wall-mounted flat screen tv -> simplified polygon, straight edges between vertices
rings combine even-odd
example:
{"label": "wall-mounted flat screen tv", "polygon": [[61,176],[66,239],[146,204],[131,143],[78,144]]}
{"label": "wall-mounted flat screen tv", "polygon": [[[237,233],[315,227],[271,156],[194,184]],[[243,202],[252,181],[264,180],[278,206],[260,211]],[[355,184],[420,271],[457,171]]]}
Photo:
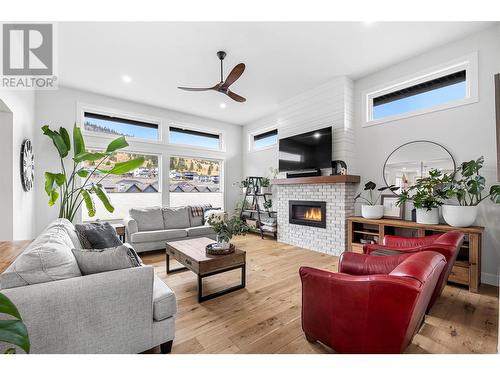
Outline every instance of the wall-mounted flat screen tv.
{"label": "wall-mounted flat screen tv", "polygon": [[329,127],[285,138],[279,139],[279,168],[280,172],[291,171],[296,171],[320,168],[327,168],[331,167],[332,153],[332,128]]}

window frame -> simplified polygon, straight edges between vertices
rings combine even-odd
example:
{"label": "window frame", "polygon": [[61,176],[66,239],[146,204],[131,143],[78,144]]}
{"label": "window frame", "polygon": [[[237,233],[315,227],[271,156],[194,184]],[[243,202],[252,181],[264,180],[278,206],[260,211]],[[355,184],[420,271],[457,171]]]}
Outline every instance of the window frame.
{"label": "window frame", "polygon": [[[250,152],[258,152],[267,150],[275,148],[279,143],[279,131],[278,127],[274,126],[263,129],[260,129],[249,133],[248,137],[248,148]],[[277,140],[275,144],[267,146],[260,148],[256,148],[255,145],[255,137],[272,131],[276,131],[277,133]]]}
{"label": "window frame", "polygon": [[[169,146],[178,148],[210,151],[221,152],[226,152],[225,143],[225,133],[223,130],[209,127],[202,127],[190,124],[183,123],[179,122],[169,122],[166,128],[167,137],[166,138],[166,144]],[[175,143],[171,141],[171,128],[180,128],[186,130],[208,134],[217,135],[219,139],[219,148],[214,148],[208,147],[183,143]]]}
{"label": "window frame", "polygon": [[82,134],[86,137],[92,137],[110,140],[117,138],[117,135],[95,132],[86,130],[84,126],[86,112],[94,113],[98,115],[108,116],[120,118],[128,120],[156,124],[158,127],[158,138],[155,140],[145,138],[133,137],[129,137],[125,136],[128,141],[140,143],[153,144],[159,144],[163,143],[163,120],[160,118],[141,114],[133,113],[111,108],[103,107],[82,103],[78,103],[77,107],[78,119],[79,117],[78,126],[80,127]]}
{"label": "window frame", "polygon": [[[478,58],[477,51],[448,62],[402,78],[380,86],[364,91],[362,95],[363,104],[362,127],[367,127],[412,117],[478,102],[479,101],[478,86]],[[446,103],[407,112],[378,119],[373,119],[373,98],[397,91],[463,70],[466,72],[466,96],[464,99],[454,100]]]}

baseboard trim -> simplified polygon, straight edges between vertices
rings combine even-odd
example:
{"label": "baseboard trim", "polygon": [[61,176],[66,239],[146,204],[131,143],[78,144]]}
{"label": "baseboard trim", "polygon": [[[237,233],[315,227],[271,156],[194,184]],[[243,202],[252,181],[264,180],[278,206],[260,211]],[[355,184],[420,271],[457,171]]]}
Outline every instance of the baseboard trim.
{"label": "baseboard trim", "polygon": [[499,286],[499,276],[496,274],[494,274],[482,272],[481,275],[481,281],[482,283],[495,286]]}

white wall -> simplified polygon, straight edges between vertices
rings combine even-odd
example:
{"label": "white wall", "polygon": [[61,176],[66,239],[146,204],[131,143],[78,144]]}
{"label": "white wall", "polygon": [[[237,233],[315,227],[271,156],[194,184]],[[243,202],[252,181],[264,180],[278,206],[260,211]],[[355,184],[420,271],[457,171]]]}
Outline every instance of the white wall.
{"label": "white wall", "polygon": [[328,82],[292,98],[280,104],[278,111],[244,126],[242,143],[243,157],[243,175],[248,176],[269,176],[269,167],[278,167],[278,146],[264,150],[254,151],[249,150],[249,137],[253,133],[268,129],[278,128],[279,138],[286,137],[329,126],[333,126],[333,158],[344,160],[348,165],[349,174],[354,174],[356,170],[354,151],[353,131],[352,127],[353,113],[353,82],[346,77],[338,77]]}
{"label": "white wall", "polygon": [[[232,187],[232,183],[241,180],[241,155],[240,151],[241,139],[241,127],[239,126],[168,110],[70,88],[60,87],[57,91],[39,91],[36,95],[36,151],[39,155],[36,176],[38,187],[43,186],[43,171],[57,171],[59,167],[57,154],[50,140],[41,133],[40,127],[45,124],[55,127],[63,126],[70,129],[77,120],[77,105],[80,103],[119,110],[129,113],[140,114],[161,119],[166,124],[173,122],[222,130],[224,133],[226,148],[225,152],[209,150],[191,149],[187,147],[169,146],[158,144],[150,144],[150,152],[162,155],[162,187],[164,191],[168,192],[168,171],[169,167],[168,156],[173,155],[212,158],[225,160],[224,173],[225,209],[232,213],[241,189]],[[54,207],[47,207],[47,197],[43,189],[39,187],[36,198],[36,232],[40,232],[51,220],[57,217],[58,209]],[[132,152],[137,144],[129,138],[130,148]],[[164,193],[162,203],[168,206],[168,195]]]}
{"label": "white wall", "polygon": [[[0,218],[0,226],[4,227],[0,233],[0,240],[17,240],[33,238],[35,225],[34,204],[35,196],[37,189],[36,185],[30,192],[23,191],[20,175],[20,155],[21,145],[24,139],[34,139],[33,127],[35,120],[35,95],[33,91],[17,90],[0,91],[0,100],[7,106],[3,110],[11,111],[11,115],[3,111],[1,117],[0,124],[2,128],[2,139],[0,143],[0,153],[2,162],[6,164],[3,168],[5,172],[2,177],[3,181],[0,185],[0,194],[2,198],[2,214]],[[7,119],[12,115],[12,121]]]}
{"label": "white wall", "polygon": [[[496,26],[489,29],[400,63],[359,80],[355,81],[355,130],[357,166],[363,181],[373,180],[378,184],[383,184],[382,170],[384,162],[389,153],[403,143],[418,139],[430,140],[440,143],[450,151],[458,163],[484,155],[486,161],[482,172],[490,184],[497,182],[496,169],[495,120],[494,105],[494,74],[500,72],[500,31]],[[398,79],[454,59],[478,50],[479,66],[479,102],[463,106],[363,128],[361,127],[362,101],[363,91]],[[500,206],[487,201],[482,203],[477,224],[485,226],[482,259],[483,282],[497,284],[497,274],[500,257]]]}

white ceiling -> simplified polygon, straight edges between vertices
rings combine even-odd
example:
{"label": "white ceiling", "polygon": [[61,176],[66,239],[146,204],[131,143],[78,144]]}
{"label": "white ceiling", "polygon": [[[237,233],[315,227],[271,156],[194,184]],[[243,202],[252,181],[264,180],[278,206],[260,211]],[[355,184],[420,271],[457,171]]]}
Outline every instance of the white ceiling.
{"label": "white ceiling", "polygon": [[[358,22],[302,23],[171,23],[60,23],[58,27],[59,42],[58,47],[60,84],[148,104],[239,124],[245,124],[277,109],[279,103],[340,75],[347,75],[354,79],[492,25],[484,22],[362,23]],[[178,85],[205,87],[219,83],[219,62],[215,52],[222,49],[228,53],[225,62],[225,76],[236,63],[244,62],[247,70],[230,89],[248,99],[246,103],[238,103],[217,92],[186,92],[176,89]],[[131,77],[131,83],[123,83],[123,74]],[[218,107],[223,102],[227,103],[225,110]]]}

